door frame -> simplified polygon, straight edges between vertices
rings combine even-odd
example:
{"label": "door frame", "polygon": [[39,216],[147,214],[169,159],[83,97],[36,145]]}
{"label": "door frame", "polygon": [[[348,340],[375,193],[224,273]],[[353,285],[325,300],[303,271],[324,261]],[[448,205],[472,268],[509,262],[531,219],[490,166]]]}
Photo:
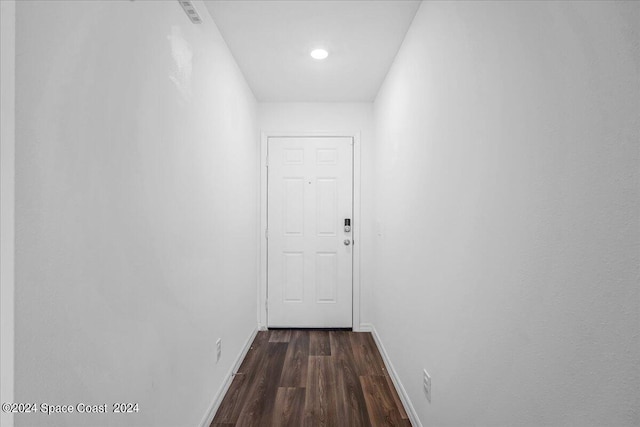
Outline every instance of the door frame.
{"label": "door frame", "polygon": [[262,131],[259,163],[260,171],[260,180],[259,207],[260,225],[257,238],[259,242],[258,261],[259,268],[258,289],[258,305],[257,310],[258,326],[260,330],[267,330],[267,240],[266,236],[267,222],[267,167],[268,139],[280,137],[302,138],[325,137],[343,137],[352,138],[353,144],[353,220],[352,233],[353,247],[352,290],[352,325],[353,331],[360,331],[360,296],[361,291],[360,280],[360,266],[361,218],[360,214],[361,198],[361,176],[360,131],[316,131],[302,132]]}

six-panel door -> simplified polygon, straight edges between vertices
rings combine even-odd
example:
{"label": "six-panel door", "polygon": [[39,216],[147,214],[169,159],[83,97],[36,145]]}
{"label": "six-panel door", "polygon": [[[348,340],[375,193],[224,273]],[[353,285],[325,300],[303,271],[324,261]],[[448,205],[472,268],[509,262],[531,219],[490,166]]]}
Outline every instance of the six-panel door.
{"label": "six-panel door", "polygon": [[268,327],[352,327],[352,232],[345,231],[345,219],[352,219],[353,203],[353,149],[352,138],[342,137],[308,137],[300,138],[284,137],[276,138],[270,137],[268,141],[268,254]]}

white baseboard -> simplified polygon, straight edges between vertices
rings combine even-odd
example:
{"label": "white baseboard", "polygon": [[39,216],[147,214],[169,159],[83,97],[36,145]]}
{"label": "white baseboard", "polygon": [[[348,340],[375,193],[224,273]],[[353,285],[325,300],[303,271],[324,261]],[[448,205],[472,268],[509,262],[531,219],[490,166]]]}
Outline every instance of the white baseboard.
{"label": "white baseboard", "polygon": [[[374,325],[368,324],[371,329],[372,335],[385,364],[386,368],[399,395],[401,401],[406,411],[412,425],[418,427],[423,427],[409,397],[398,376],[396,371],[391,362]],[[363,328],[364,324],[361,324],[361,331],[365,331]]]}
{"label": "white baseboard", "polygon": [[200,423],[200,427],[208,427],[211,423],[218,409],[232,382],[235,373],[239,368],[249,350],[258,331],[257,327],[252,332],[245,343],[235,362],[227,374],[210,407]]}
{"label": "white baseboard", "polygon": [[360,323],[358,330],[355,332],[373,332],[373,325],[370,323]]}

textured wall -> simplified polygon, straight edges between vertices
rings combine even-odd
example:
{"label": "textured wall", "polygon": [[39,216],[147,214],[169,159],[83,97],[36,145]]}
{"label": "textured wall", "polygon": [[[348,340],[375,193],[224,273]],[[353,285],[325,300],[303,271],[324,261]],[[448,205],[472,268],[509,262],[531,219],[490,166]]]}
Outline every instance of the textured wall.
{"label": "textured wall", "polygon": [[[630,2],[424,2],[420,8],[375,103],[378,237],[376,243],[374,302],[377,329],[424,426],[544,426],[627,426],[640,424],[640,277],[640,153],[639,4]],[[432,374],[432,404],[423,395],[421,372],[424,367]]]}
{"label": "textured wall", "polygon": [[[192,426],[199,424],[246,339],[256,326],[257,145],[256,102],[203,4],[196,3],[205,23],[193,26],[177,1],[95,2],[19,1],[17,10],[16,209],[16,400],[57,404],[139,402],[139,413],[124,415],[26,415],[17,417],[15,425]],[[223,338],[222,360],[216,364],[215,339]]]}
{"label": "textured wall", "polygon": [[[0,6],[0,133],[0,246],[0,294],[1,356],[1,378],[0,401],[5,402],[14,402],[14,279],[15,243],[14,239],[15,219],[15,80],[15,1],[1,1]],[[13,427],[13,415],[3,411],[0,415],[0,424],[7,427]]]}

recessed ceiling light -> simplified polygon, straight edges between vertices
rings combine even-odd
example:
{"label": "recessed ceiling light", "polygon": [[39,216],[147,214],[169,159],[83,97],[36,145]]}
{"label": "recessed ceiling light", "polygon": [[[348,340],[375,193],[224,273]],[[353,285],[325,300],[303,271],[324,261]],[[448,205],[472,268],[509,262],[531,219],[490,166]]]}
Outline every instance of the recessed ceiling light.
{"label": "recessed ceiling light", "polygon": [[326,49],[319,48],[317,49],[312,50],[310,54],[312,58],[319,60],[320,60],[324,59],[328,57],[328,53]]}

